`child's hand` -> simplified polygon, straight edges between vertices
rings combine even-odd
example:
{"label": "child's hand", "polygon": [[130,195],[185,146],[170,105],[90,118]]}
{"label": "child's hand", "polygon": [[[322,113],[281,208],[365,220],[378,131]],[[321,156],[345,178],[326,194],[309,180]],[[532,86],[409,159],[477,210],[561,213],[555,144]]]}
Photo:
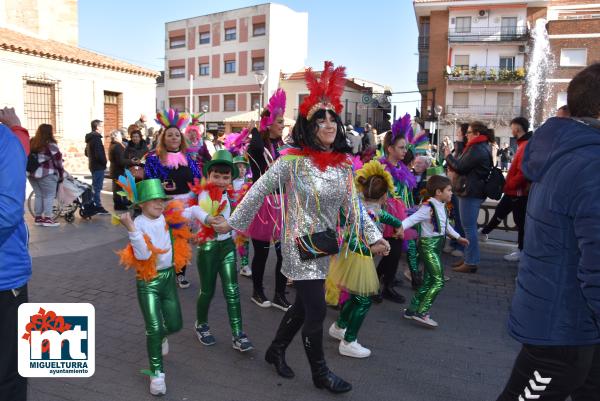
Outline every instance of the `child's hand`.
{"label": "child's hand", "polygon": [[402,226],[399,227],[394,229],[394,233],[393,237],[395,238],[399,238],[400,239],[404,238],[404,231],[402,227]]}
{"label": "child's hand", "polygon": [[133,232],[137,231],[133,223],[133,221],[130,214],[128,213],[124,213],[119,216],[120,218],[120,222],[129,232]]}
{"label": "child's hand", "polygon": [[470,244],[469,240],[465,238],[461,237],[457,239],[457,242],[462,245],[467,246]]}
{"label": "child's hand", "polygon": [[207,224],[211,225],[215,224],[219,224],[223,222],[224,220],[223,216],[219,215],[217,216],[208,216],[206,220]]}
{"label": "child's hand", "polygon": [[225,219],[220,216],[223,220],[213,224],[212,225],[212,226],[217,233],[221,234],[225,234],[231,231],[233,229],[232,228]]}
{"label": "child's hand", "polygon": [[385,239],[381,239],[372,245],[370,247],[371,252],[375,255],[381,255],[385,256],[389,254],[391,248],[389,244]]}

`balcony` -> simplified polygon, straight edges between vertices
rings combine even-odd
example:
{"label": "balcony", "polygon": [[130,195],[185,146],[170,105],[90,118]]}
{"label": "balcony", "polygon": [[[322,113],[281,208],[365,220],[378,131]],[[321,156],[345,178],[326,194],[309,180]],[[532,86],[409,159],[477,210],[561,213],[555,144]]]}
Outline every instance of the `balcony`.
{"label": "balcony", "polygon": [[528,41],[528,31],[526,27],[507,26],[497,26],[495,27],[478,27],[454,29],[450,29],[448,33],[448,38],[449,42],[458,42],[462,43],[475,42],[511,42]]}
{"label": "balcony", "polygon": [[428,83],[428,71],[419,71],[417,75],[417,84],[419,85],[423,85]]}
{"label": "balcony", "polygon": [[489,120],[507,120],[509,121],[513,118],[521,115],[521,106],[503,105],[446,105],[446,117],[455,117],[470,120],[476,119]]}
{"label": "balcony", "polygon": [[425,52],[429,50],[430,37],[428,36],[419,36],[418,39],[418,48],[419,52]]}
{"label": "balcony", "polygon": [[449,82],[471,82],[494,83],[521,83],[525,81],[526,71],[523,67],[518,67],[514,69],[507,68],[503,68],[496,66],[491,67],[467,66],[455,66],[450,69],[451,70],[445,69],[444,74]]}

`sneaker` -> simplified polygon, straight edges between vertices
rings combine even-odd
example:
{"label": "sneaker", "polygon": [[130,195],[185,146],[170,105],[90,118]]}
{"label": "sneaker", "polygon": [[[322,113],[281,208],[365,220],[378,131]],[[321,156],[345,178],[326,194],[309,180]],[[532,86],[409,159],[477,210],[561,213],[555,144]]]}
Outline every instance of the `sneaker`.
{"label": "sneaker", "polygon": [[187,281],[185,275],[181,274],[180,274],[176,276],[177,278],[177,282],[178,286],[182,289],[185,289],[189,287],[190,285],[189,281]]}
{"label": "sneaker", "polygon": [[483,228],[479,228],[481,229],[478,229],[478,237],[480,242],[487,242],[489,238],[488,234],[486,234],[482,232]]}
{"label": "sneaker", "polygon": [[403,316],[405,319],[412,320],[416,316],[416,312],[411,311],[408,309],[406,309]]}
{"label": "sneaker", "polygon": [[232,342],[233,348],[240,351],[240,352],[244,352],[252,350],[254,348],[252,344],[244,333],[240,333],[240,335],[232,337]]}
{"label": "sneaker", "polygon": [[265,308],[271,307],[272,306],[271,302],[267,299],[263,292],[261,290],[260,292],[254,291],[253,296],[252,294],[251,301],[253,302],[260,307]]}
{"label": "sneaker", "polygon": [[162,356],[164,356],[168,355],[169,351],[169,346],[168,339],[165,337],[162,342],[161,351]]}
{"label": "sneaker", "polygon": [[428,313],[424,314],[421,314],[417,313],[413,316],[413,320],[425,326],[430,328],[434,328],[438,327],[438,323],[432,319]]}
{"label": "sneaker", "polygon": [[444,247],[443,249],[443,253],[451,253],[454,249],[448,242]]}
{"label": "sneaker", "polygon": [[155,375],[151,376],[150,385],[150,393],[155,396],[164,395],[166,394],[165,374],[157,371]]}
{"label": "sneaker", "polygon": [[203,324],[199,326],[196,323],[195,327],[195,331],[198,338],[201,344],[208,346],[215,345],[216,341],[214,337],[211,333],[208,324]]}
{"label": "sneaker", "polygon": [[49,227],[56,227],[60,226],[60,223],[57,222],[53,219],[49,217],[44,217],[46,218],[42,218],[42,226]]}
{"label": "sneaker", "polygon": [[103,207],[101,206],[96,208],[96,214],[103,215],[109,215],[110,213]]}
{"label": "sneaker", "polygon": [[521,252],[520,251],[516,251],[503,257],[504,260],[510,262],[519,262],[521,254]]}
{"label": "sneaker", "polygon": [[338,327],[336,322],[333,322],[328,331],[329,335],[333,338],[342,341],[344,338],[346,330]]}
{"label": "sneaker", "polygon": [[271,306],[272,306],[279,309],[283,311],[287,311],[291,306],[291,305],[288,301],[285,296],[285,294],[279,293],[277,293],[271,302]]}
{"label": "sneaker", "polygon": [[243,276],[247,277],[251,277],[252,275],[251,267],[247,265],[246,266],[242,266],[242,267],[240,270],[240,274]]}
{"label": "sneaker", "polygon": [[457,249],[456,249],[451,252],[451,255],[457,257],[462,257],[460,258],[464,257],[464,252]]}
{"label": "sneaker", "polygon": [[371,356],[371,351],[360,344],[356,341],[351,342],[346,342],[345,340],[341,340],[339,346],[339,353],[342,355],[357,358],[365,358]]}
{"label": "sneaker", "polygon": [[36,216],[34,220],[34,224],[37,226],[42,226],[44,218],[41,216]]}

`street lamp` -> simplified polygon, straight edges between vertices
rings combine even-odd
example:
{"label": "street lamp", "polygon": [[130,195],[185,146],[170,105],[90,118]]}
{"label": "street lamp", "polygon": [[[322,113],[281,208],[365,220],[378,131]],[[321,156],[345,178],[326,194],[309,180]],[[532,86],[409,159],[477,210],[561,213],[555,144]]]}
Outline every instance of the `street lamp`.
{"label": "street lamp", "polygon": [[257,113],[258,117],[257,121],[261,120],[260,119],[260,105],[258,102],[254,104],[254,109]]}
{"label": "street lamp", "polygon": [[437,115],[436,126],[437,147],[437,150],[438,160],[441,160],[440,138],[440,134],[439,125],[440,117],[443,111],[443,107],[440,105],[436,105],[434,110],[436,115]]}
{"label": "street lamp", "polygon": [[207,137],[207,130],[208,132],[207,123],[207,118],[208,106],[205,104],[204,104],[201,109],[204,114],[204,136]]}
{"label": "street lamp", "polygon": [[263,71],[262,70],[260,71],[256,71],[254,74],[257,83],[258,83],[260,91],[259,106],[261,110],[263,106],[263,88],[267,78],[267,74]]}

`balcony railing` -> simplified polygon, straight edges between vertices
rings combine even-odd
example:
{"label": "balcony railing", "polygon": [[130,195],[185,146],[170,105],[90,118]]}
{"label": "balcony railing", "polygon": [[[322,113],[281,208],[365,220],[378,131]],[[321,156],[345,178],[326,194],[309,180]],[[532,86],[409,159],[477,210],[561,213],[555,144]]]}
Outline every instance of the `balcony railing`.
{"label": "balcony railing", "polygon": [[449,74],[447,69],[444,73],[448,80],[449,81],[469,81],[492,82],[521,82],[525,80],[526,70],[522,67],[518,67],[514,69],[497,67],[497,66],[490,67],[468,66],[454,66],[451,69]]}
{"label": "balcony railing", "polygon": [[488,106],[484,105],[446,105],[446,114],[451,115],[458,116],[469,119],[508,119],[508,120],[521,115],[521,106],[501,105],[492,105]]}
{"label": "balcony railing", "polygon": [[498,26],[494,27],[472,27],[469,29],[462,28],[456,29],[450,29],[448,33],[449,42],[489,42],[512,41],[526,41],[528,38],[528,31],[526,27],[506,26]]}
{"label": "balcony railing", "polygon": [[427,84],[428,82],[428,71],[419,71],[417,75],[417,83],[418,85]]}
{"label": "balcony railing", "polygon": [[418,50],[421,51],[428,51],[429,48],[430,38],[429,36],[419,36],[418,39]]}

